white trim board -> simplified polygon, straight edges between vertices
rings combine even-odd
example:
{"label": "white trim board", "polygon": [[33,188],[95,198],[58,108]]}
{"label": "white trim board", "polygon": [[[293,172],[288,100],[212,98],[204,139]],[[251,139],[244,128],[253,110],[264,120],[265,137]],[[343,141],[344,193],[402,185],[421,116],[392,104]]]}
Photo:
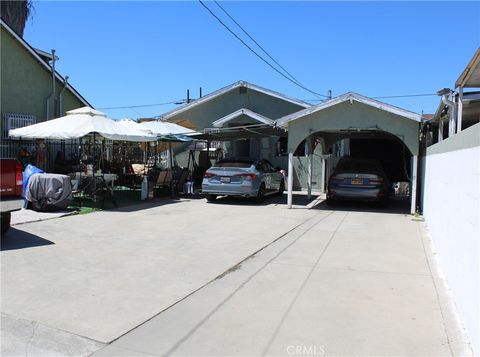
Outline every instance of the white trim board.
{"label": "white trim board", "polygon": [[274,125],[275,121],[266,117],[262,115],[245,108],[242,108],[217,120],[212,123],[213,127],[218,128],[222,127],[229,122],[243,115],[247,116],[252,119],[261,123],[270,125]]}

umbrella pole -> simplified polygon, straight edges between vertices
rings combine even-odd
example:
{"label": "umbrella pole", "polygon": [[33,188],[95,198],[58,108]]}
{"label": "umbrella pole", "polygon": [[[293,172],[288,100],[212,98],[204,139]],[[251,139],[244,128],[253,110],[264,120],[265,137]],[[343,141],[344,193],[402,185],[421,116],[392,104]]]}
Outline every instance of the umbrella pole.
{"label": "umbrella pole", "polygon": [[92,159],[92,176],[94,180],[95,178],[95,153],[96,139],[96,135],[94,132],[93,139],[93,149],[92,154],[93,152]]}
{"label": "umbrella pole", "polygon": [[173,175],[173,155],[172,146],[171,142],[169,142],[169,146],[170,160],[170,167],[172,178],[170,185],[171,185],[171,198],[175,197],[174,196],[174,192]]}
{"label": "umbrella pole", "polygon": [[106,140],[103,136],[102,139],[102,168],[101,166],[102,173],[105,173],[105,165],[108,158],[107,157],[107,151]]}

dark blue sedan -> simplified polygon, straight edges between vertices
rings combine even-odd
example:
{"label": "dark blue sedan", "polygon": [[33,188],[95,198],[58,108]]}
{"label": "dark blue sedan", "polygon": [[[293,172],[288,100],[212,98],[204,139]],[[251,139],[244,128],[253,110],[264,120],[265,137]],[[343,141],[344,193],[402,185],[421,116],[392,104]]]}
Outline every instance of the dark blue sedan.
{"label": "dark blue sedan", "polygon": [[330,178],[328,183],[327,200],[327,204],[330,204],[337,200],[350,200],[375,201],[387,205],[389,196],[389,182],[380,162],[378,160],[346,157],[340,160]]}

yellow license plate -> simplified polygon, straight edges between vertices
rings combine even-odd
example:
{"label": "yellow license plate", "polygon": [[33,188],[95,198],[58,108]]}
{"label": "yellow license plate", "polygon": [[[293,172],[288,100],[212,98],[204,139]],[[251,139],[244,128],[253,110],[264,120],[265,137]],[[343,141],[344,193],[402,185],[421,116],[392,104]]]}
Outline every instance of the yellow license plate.
{"label": "yellow license plate", "polygon": [[363,179],[352,179],[351,182],[352,185],[362,185],[363,183]]}

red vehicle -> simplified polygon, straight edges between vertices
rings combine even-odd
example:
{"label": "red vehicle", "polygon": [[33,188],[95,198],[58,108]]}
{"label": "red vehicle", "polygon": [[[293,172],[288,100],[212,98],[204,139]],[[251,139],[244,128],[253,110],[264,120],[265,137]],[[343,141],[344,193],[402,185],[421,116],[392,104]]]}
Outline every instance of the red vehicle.
{"label": "red vehicle", "polygon": [[1,177],[0,182],[0,202],[1,224],[1,235],[5,234],[8,230],[10,226],[11,212],[14,211],[19,210],[23,207],[22,190],[23,181],[21,164],[15,159],[0,159],[0,173]]}

